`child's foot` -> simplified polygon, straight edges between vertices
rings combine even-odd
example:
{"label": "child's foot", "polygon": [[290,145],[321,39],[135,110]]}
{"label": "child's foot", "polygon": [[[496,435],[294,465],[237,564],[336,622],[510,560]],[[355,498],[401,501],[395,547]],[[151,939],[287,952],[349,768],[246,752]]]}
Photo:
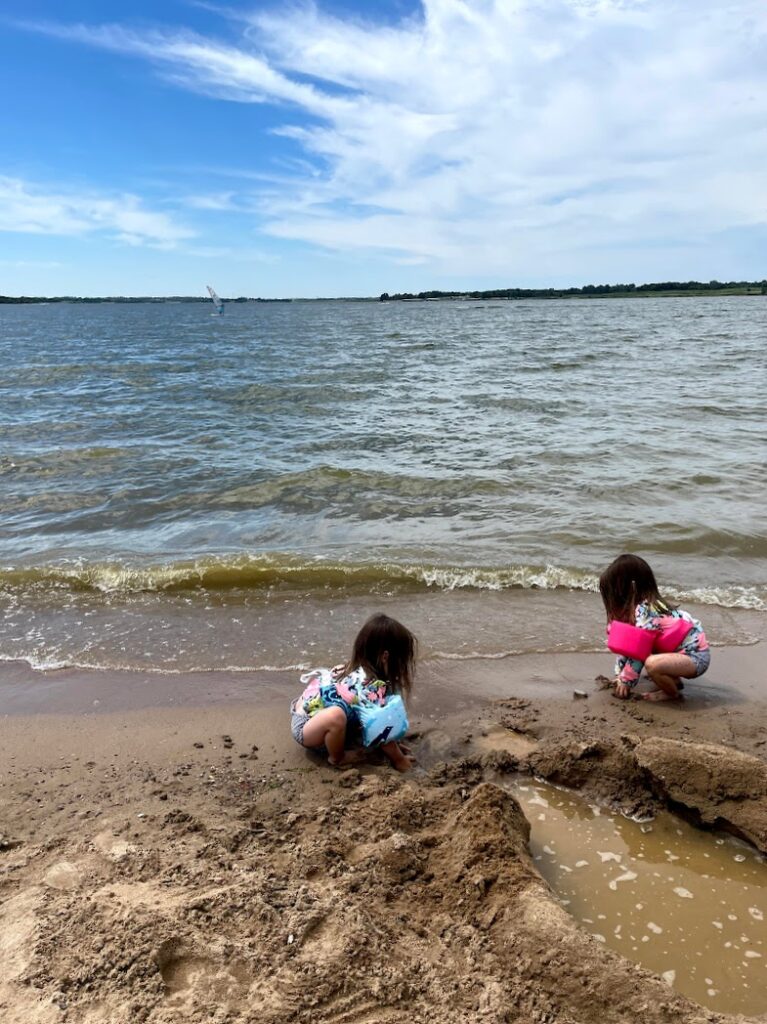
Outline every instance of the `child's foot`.
{"label": "child's foot", "polygon": [[415,757],[409,754],[405,754],[401,757],[396,759],[392,759],[392,764],[395,769],[400,772],[405,772],[414,767],[417,763]]}
{"label": "child's foot", "polygon": [[332,758],[328,758],[328,762],[332,767],[339,768],[343,768],[357,764],[365,760],[366,754],[366,750],[356,749],[344,750],[341,757],[337,760],[333,760]]}
{"label": "child's foot", "polygon": [[678,692],[674,695],[668,693],[660,689],[640,694],[639,697],[643,700],[653,702],[678,701],[683,699],[683,695]]}

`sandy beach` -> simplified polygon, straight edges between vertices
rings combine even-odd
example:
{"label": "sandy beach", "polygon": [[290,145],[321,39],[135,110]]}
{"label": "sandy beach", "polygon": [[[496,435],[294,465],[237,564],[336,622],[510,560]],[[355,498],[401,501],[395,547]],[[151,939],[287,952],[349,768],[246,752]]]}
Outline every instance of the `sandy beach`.
{"label": "sandy beach", "polygon": [[669,805],[704,826],[728,830],[767,852],[767,704],[761,691],[763,645],[718,648],[710,675],[689,685],[683,706],[617,702],[595,678],[609,668],[609,656],[529,655],[498,662],[427,663],[420,673],[410,721],[419,768],[403,776],[376,762],[339,773],[297,747],[289,735],[286,707],[297,686],[291,673],[173,676],[67,671],[42,675],[16,663],[0,673],[2,792],[0,931],[4,969],[0,989],[1,1018],[9,1024],[241,1021],[394,1022],[512,1021],[525,1022],[724,1021],[728,1018],[683,998],[661,978],[607,949],[574,922],[539,874],[527,848],[529,825],[504,782],[531,775],[584,791],[588,798],[644,818]]}

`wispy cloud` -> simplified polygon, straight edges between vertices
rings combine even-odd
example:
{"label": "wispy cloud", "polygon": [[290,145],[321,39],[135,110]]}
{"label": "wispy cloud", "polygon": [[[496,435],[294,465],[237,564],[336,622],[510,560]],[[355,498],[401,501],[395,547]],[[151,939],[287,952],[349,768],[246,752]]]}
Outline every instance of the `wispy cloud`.
{"label": "wispy cloud", "polygon": [[[241,17],[237,46],[180,31],[140,33],[118,26],[46,26],[49,33],[146,59],[183,86],[231,100],[284,105],[287,114],[281,133],[295,142],[308,166],[292,179],[253,191],[267,233],[339,250],[378,250],[399,261],[425,261],[446,272],[513,273],[536,265],[543,274],[586,249],[640,245],[700,245],[716,231],[767,224],[764,171],[767,161],[767,4],[759,0],[537,0],[425,0],[417,14],[394,25],[328,15],[312,4]],[[81,220],[82,211],[62,209],[60,219]]]}
{"label": "wispy cloud", "polygon": [[0,259],[0,266],[8,268],[23,270],[36,270],[59,269],[65,265],[58,260],[36,260],[14,259]]}
{"label": "wispy cloud", "polygon": [[231,246],[197,246],[186,247],[185,253],[196,258],[208,259],[225,260],[233,264],[246,264],[250,263],[273,264],[280,262],[280,257],[273,253],[251,248],[239,248]]}
{"label": "wispy cloud", "polygon": [[193,237],[193,232],[175,223],[167,214],[146,209],[141,199],[131,194],[108,196],[92,193],[73,192],[29,182],[18,178],[0,176],[0,231],[35,234],[68,235],[82,235],[95,232],[102,232],[126,244],[171,248],[183,240]]}

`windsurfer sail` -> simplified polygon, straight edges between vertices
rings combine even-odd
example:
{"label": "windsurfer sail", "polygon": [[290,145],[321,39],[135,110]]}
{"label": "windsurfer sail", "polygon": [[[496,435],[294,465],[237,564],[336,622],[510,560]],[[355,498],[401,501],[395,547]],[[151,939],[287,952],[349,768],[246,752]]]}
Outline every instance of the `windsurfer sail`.
{"label": "windsurfer sail", "polygon": [[224,312],[224,304],[213,288],[209,285],[207,285],[207,290],[218,314],[223,316]]}

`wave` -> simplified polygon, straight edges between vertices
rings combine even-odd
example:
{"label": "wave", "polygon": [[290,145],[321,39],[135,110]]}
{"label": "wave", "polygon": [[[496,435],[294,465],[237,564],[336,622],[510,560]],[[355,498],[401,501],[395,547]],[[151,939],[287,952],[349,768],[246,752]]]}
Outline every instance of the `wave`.
{"label": "wave", "polygon": [[217,673],[240,674],[260,672],[278,673],[285,672],[307,672],[312,666],[309,662],[279,665],[275,664],[221,665],[193,665],[182,667],[173,667],[158,665],[143,665],[113,662],[106,658],[99,660],[86,660],[75,657],[61,657],[43,654],[31,654],[8,655],[0,653],[0,663],[17,664],[25,664],[35,671],[57,671],[71,669],[94,671],[126,672],[138,674],[179,676]]}
{"label": "wave", "polygon": [[357,508],[366,500],[373,500],[380,511],[381,497],[385,494],[389,499],[420,500],[469,500],[481,495],[502,497],[508,493],[508,484],[494,478],[469,475],[450,477],[417,476],[320,465],[309,469],[281,474],[274,477],[213,493],[198,495],[197,500],[216,508],[245,508],[250,509],[272,506],[301,510],[308,508],[315,510],[320,506],[338,510]]}
{"label": "wave", "polygon": [[[235,675],[259,673],[303,673],[316,666],[317,662],[254,663],[204,664],[191,663],[183,666],[164,664],[139,664],[122,661],[105,653],[101,658],[86,658],[76,655],[67,656],[41,651],[10,654],[0,653],[0,663],[26,665],[35,672],[45,672],[67,670],[126,673],[134,675],[183,676],[227,674]],[[539,645],[490,651],[452,651],[437,649],[428,652],[418,659],[421,663],[440,662],[497,662],[530,655],[605,654],[604,645],[585,642],[573,642],[554,647]],[[762,640],[755,636],[741,636],[711,643],[713,649],[729,646],[750,647],[759,644]]]}
{"label": "wave", "polygon": [[363,588],[407,590],[430,589],[449,591],[458,589],[503,590],[514,587],[548,589],[596,590],[596,577],[590,574],[551,566],[541,567],[523,565],[500,568],[432,565],[420,563],[331,561],[319,558],[304,560],[290,557],[237,555],[228,557],[214,557],[151,565],[75,561],[42,566],[0,568],[0,589],[7,591],[62,589],[108,593],[166,592],[196,590],[268,590],[278,587],[307,592]]}
{"label": "wave", "polygon": [[[281,592],[307,596],[343,592],[402,593],[425,591],[454,591],[561,590],[597,592],[598,577],[590,571],[553,565],[464,566],[390,561],[358,562],[276,555],[234,555],[145,565],[116,562],[87,562],[82,560],[39,566],[0,568],[0,593],[18,596],[66,591],[115,595],[217,591]],[[767,611],[767,587],[723,584],[691,589],[664,587],[671,600]]]}

